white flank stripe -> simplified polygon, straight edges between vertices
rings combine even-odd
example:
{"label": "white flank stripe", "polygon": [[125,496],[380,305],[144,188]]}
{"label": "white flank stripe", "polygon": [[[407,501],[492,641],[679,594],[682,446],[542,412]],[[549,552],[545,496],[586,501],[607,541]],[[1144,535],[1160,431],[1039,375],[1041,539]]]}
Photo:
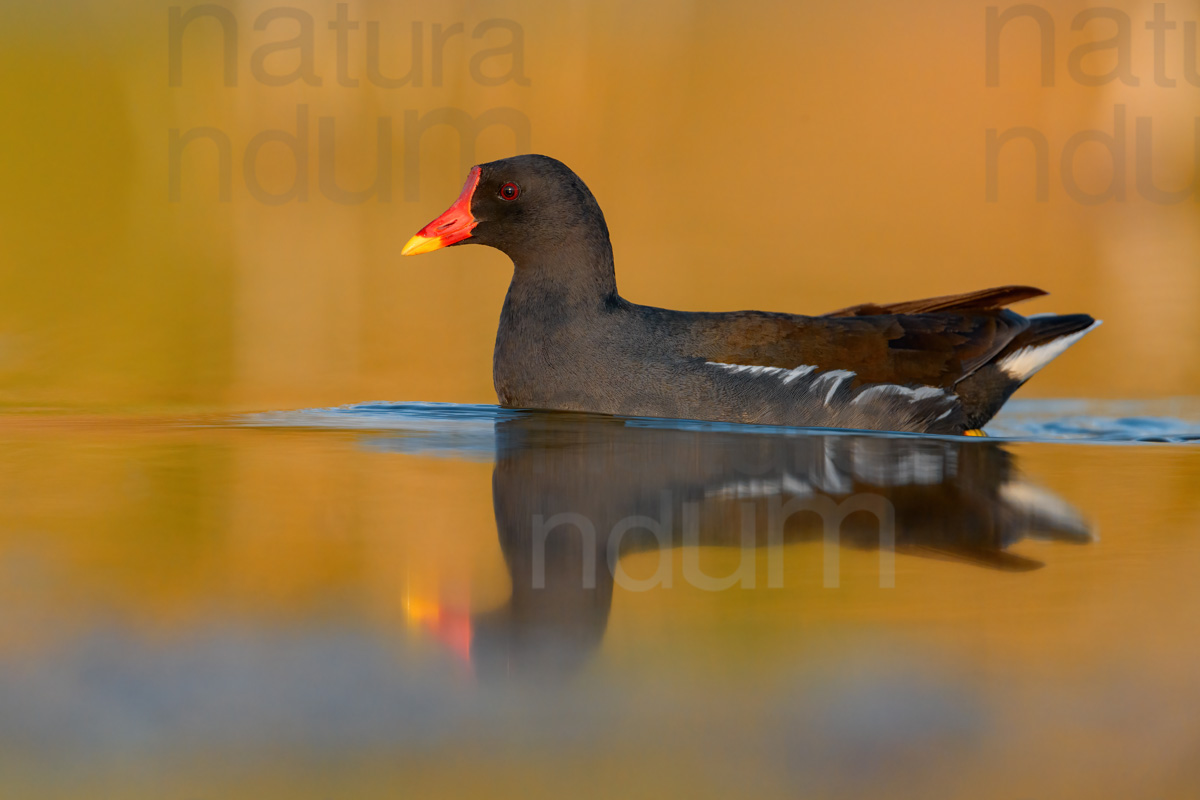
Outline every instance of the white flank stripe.
{"label": "white flank stripe", "polygon": [[860,392],[852,402],[857,403],[878,394],[884,396],[891,394],[906,397],[910,403],[937,397],[949,398],[948,392],[938,387],[922,386],[915,389],[899,385],[883,384],[869,387]]}
{"label": "white flank stripe", "polygon": [[781,378],[785,385],[799,378],[806,376],[816,370],[816,366],[802,365],[786,372],[786,375]]}
{"label": "white flank stripe", "polygon": [[706,362],[706,364],[724,369],[734,374],[743,373],[751,375],[772,375],[782,380],[785,385],[818,369],[814,366],[804,365],[797,366],[793,369],[765,366],[731,364],[719,362]]}
{"label": "white flank stripe", "polygon": [[[938,398],[951,403],[957,399],[956,395],[938,387],[922,386],[914,388],[891,384],[879,384],[862,389],[850,402],[855,404],[873,397],[892,395],[905,398],[911,403]],[[744,374],[752,376],[769,375],[779,379],[785,385],[810,375],[819,368],[812,365],[800,365],[792,369],[753,365],[743,365],[709,361],[706,365],[720,368],[733,374]],[[815,377],[808,389],[815,392],[828,380],[832,381],[825,395],[824,405],[828,406],[839,388],[848,379],[853,379],[857,373],[846,370],[830,370]],[[954,410],[952,406],[936,419],[944,419]]]}
{"label": "white flank stripe", "polygon": [[1102,321],[1098,320],[1087,328],[1072,334],[1058,338],[1041,345],[1026,347],[1012,353],[997,362],[997,366],[1014,379],[1022,381],[1026,380],[1063,352],[1083,336],[1100,325]]}
{"label": "white flank stripe", "polygon": [[824,403],[827,407],[831,401],[833,396],[842,383],[847,379],[854,377],[856,373],[844,370],[832,370],[817,377],[813,386],[814,389],[822,382],[828,379],[833,379],[833,383],[826,396]]}

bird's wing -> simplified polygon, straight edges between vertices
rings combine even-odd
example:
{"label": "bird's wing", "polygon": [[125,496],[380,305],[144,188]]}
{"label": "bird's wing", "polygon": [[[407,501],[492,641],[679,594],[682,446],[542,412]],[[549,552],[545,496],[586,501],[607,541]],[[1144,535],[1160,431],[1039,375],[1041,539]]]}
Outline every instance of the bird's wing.
{"label": "bird's wing", "polygon": [[999,305],[1044,294],[1030,287],[1005,287],[968,294],[888,305],[859,306],[821,317],[750,311],[722,313],[688,314],[660,311],[663,332],[676,343],[679,355],[718,363],[792,368],[812,364],[822,371],[835,369],[855,372],[857,384],[923,385],[950,388],[996,356],[1003,348],[1030,325],[1027,319]]}
{"label": "bird's wing", "polygon": [[914,314],[959,311],[997,309],[1029,299],[1047,295],[1045,291],[1031,286],[1004,286],[960,294],[887,304],[866,303],[831,312],[824,316],[867,316],[885,314]]}

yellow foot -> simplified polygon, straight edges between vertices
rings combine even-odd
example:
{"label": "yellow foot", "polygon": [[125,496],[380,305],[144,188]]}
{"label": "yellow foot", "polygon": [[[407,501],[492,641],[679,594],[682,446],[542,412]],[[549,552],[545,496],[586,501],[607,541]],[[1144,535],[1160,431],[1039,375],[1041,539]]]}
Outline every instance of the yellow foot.
{"label": "yellow foot", "polygon": [[983,430],[979,429],[972,429],[964,432],[964,436],[987,437],[987,434]]}

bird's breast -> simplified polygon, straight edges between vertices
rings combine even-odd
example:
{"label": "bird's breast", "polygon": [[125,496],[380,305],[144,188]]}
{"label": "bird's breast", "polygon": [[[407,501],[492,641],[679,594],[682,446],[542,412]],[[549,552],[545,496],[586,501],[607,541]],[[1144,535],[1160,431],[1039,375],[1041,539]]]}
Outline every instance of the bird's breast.
{"label": "bird's breast", "polygon": [[595,398],[601,372],[611,356],[605,343],[608,337],[596,321],[585,316],[560,313],[551,306],[533,307],[526,305],[514,307],[506,303],[497,332],[493,362],[494,385],[500,404],[507,406],[576,410],[589,410],[589,398]]}

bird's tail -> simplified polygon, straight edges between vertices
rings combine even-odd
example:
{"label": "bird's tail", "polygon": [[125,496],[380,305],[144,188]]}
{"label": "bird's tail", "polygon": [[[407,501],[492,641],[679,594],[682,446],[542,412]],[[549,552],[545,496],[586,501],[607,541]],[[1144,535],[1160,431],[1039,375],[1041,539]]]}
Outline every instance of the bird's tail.
{"label": "bird's tail", "polygon": [[993,360],[997,367],[1017,382],[1014,390],[1026,381],[1034,374],[1101,323],[1086,314],[1057,315],[1053,314],[1042,314],[1029,317],[1030,326],[1010,342]]}
{"label": "bird's tail", "polygon": [[985,365],[957,385],[956,390],[967,413],[969,428],[979,429],[996,414],[1013,393],[1037,372],[1101,323],[1087,314],[1072,314],[1066,315],[1042,314],[1029,317],[1030,325]]}

